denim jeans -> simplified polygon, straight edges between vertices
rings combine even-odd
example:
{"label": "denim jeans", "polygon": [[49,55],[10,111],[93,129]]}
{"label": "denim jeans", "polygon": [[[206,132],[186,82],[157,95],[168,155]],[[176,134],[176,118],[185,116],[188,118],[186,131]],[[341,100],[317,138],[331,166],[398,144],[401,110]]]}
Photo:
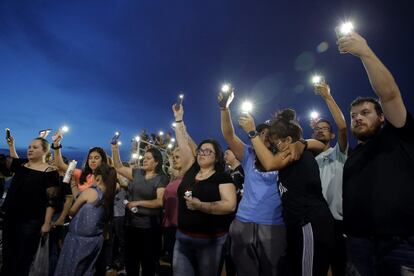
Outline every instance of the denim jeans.
{"label": "denim jeans", "polygon": [[391,276],[402,275],[402,267],[414,268],[414,236],[405,239],[397,237],[386,239],[373,239],[357,238],[352,236],[347,238],[346,244],[347,250],[347,256],[348,260],[347,265],[347,275],[376,276]]}
{"label": "denim jeans", "polygon": [[173,261],[173,270],[175,276],[191,276],[195,275],[204,276],[218,276],[221,268],[223,253],[223,246],[226,240],[227,235],[215,238],[197,238],[191,237],[177,230],[176,241],[174,248]]}

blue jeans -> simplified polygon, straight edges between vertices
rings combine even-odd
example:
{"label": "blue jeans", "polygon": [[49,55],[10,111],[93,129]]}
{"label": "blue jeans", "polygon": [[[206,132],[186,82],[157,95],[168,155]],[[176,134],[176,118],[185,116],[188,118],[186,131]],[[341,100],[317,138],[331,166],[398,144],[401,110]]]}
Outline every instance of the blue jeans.
{"label": "blue jeans", "polygon": [[217,238],[197,238],[191,237],[177,230],[176,239],[173,256],[173,271],[175,276],[191,276],[195,275],[204,276],[217,276],[221,270],[223,251],[223,246],[226,240],[227,234]]}
{"label": "blue jeans", "polygon": [[347,275],[376,276],[387,276],[402,275],[403,266],[404,267],[414,268],[414,235],[409,238],[404,239],[396,237],[388,239],[369,239],[352,237],[348,237],[346,241],[347,253]]}

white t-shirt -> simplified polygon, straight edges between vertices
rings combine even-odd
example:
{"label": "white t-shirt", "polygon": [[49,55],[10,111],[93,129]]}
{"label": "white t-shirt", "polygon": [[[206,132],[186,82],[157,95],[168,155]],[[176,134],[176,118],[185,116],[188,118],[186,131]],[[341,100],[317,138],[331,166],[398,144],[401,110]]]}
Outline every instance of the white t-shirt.
{"label": "white t-shirt", "polygon": [[345,162],[347,158],[347,154],[348,146],[343,154],[340,149],[338,142],[334,147],[332,147],[316,156],[316,160],[318,164],[320,171],[320,175],[321,179],[323,196],[327,201],[332,214],[336,220],[343,220],[342,201],[342,187],[343,169]]}

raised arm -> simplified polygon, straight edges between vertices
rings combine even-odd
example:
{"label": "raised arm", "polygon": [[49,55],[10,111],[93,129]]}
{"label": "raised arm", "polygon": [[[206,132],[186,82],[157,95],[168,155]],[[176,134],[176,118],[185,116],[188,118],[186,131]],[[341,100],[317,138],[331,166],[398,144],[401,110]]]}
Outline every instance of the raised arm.
{"label": "raised arm", "polygon": [[350,53],[360,58],[366,70],[369,80],[374,91],[379,98],[383,109],[385,118],[395,127],[400,128],[405,125],[407,112],[399,88],[390,72],[375,54],[369,46],[363,37],[356,33],[351,33],[350,35],[339,39],[338,42],[339,50],[341,54]]}
{"label": "raised arm", "polygon": [[125,167],[122,163],[121,159],[120,158],[119,148],[118,144],[111,144],[112,156],[114,167],[118,173],[126,178],[131,181],[133,180],[133,177],[132,168],[128,167]]}
{"label": "raised arm", "polygon": [[[266,171],[279,170],[283,169],[285,167],[293,160],[290,151],[288,150],[274,154],[269,150],[259,137],[258,135],[251,139],[253,147],[258,158],[261,163]],[[239,119],[239,123],[246,133],[256,130],[255,125],[253,118],[250,114],[243,114]]]}
{"label": "raised arm", "polygon": [[232,121],[230,112],[229,107],[234,97],[234,92],[233,90],[229,92],[228,91],[225,95],[224,92],[220,92],[218,98],[220,108],[221,118],[221,128],[223,136],[230,148],[233,152],[238,160],[243,160],[244,150],[244,144],[241,140],[235,133]]}
{"label": "raised arm", "polygon": [[54,134],[54,137],[56,137],[52,144],[52,149],[54,149],[54,164],[58,169],[62,171],[66,171],[68,169],[68,165],[64,163],[61,151],[62,146],[61,145],[62,135],[58,132]]}
{"label": "raised arm", "polygon": [[315,85],[315,92],[321,96],[324,100],[329,109],[332,116],[338,129],[338,142],[341,152],[345,153],[348,147],[347,132],[347,128],[345,119],[343,114],[341,110],[334,99],[330,91],[329,85],[325,83]]}
{"label": "raised arm", "polygon": [[197,155],[196,154],[197,145],[190,135],[189,135],[187,131],[187,142],[192,152],[193,156]]}
{"label": "raised arm", "polygon": [[186,172],[192,165],[195,161],[195,156],[189,144],[188,139],[189,135],[187,133],[186,128],[184,124],[183,119],[184,110],[182,105],[176,106],[178,105],[173,105],[172,109],[174,114],[176,125],[175,132],[177,143],[180,149],[181,159],[183,163],[183,172]]}
{"label": "raised arm", "polygon": [[9,147],[9,153],[10,157],[16,158],[20,158],[19,157],[15,148],[14,139],[11,135],[8,140],[7,138],[7,143]]}

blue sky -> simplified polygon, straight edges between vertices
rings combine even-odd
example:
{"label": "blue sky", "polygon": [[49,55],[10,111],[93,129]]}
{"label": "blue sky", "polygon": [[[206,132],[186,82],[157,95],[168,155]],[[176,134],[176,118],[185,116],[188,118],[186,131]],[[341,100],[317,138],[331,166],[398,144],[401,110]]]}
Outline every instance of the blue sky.
{"label": "blue sky", "polygon": [[[185,120],[192,136],[198,140],[209,137],[222,140],[216,96],[221,83],[228,80],[237,88],[233,116],[237,116],[237,107],[243,99],[250,98],[255,104],[254,115],[259,122],[265,120],[279,108],[292,107],[297,110],[306,134],[310,133],[306,117],[311,109],[317,109],[326,117],[331,118],[321,99],[314,94],[308,80],[313,72],[322,72],[331,85],[332,93],[349,120],[347,110],[349,102],[358,95],[374,95],[359,59],[349,55],[340,55],[336,49],[334,28],[342,19],[353,18],[358,32],[366,38],[373,49],[393,73],[401,89],[407,107],[412,113],[414,98],[411,92],[412,70],[413,29],[408,7],[388,1],[140,1],[0,1],[0,88],[1,94],[0,129],[9,127],[16,140],[17,147],[25,147],[41,128],[57,128],[67,123],[72,129],[64,138],[63,144],[66,148],[84,150],[95,145],[107,148],[114,131],[118,130],[123,133],[122,139],[125,143],[143,129],[153,132],[166,131],[173,120],[171,106],[180,90],[185,93]],[[328,49],[321,53],[316,50],[321,42],[327,43]],[[5,139],[0,139],[0,148],[6,148]],[[244,138],[239,128],[237,133]]]}

